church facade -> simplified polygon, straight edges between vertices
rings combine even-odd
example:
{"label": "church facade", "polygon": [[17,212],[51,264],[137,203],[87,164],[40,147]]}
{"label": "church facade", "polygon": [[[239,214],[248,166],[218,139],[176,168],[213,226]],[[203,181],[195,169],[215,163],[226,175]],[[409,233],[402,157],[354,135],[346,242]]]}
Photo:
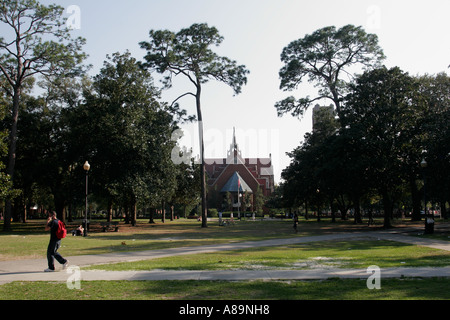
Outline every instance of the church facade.
{"label": "church facade", "polygon": [[[233,136],[233,141],[227,153],[227,158],[209,159],[205,159],[205,168],[207,175],[208,196],[210,207],[214,207],[221,211],[255,211],[254,201],[257,193],[266,197],[270,196],[274,190],[274,173],[271,155],[267,158],[244,158],[238,145],[235,130]],[[226,198],[231,196],[231,200]]]}

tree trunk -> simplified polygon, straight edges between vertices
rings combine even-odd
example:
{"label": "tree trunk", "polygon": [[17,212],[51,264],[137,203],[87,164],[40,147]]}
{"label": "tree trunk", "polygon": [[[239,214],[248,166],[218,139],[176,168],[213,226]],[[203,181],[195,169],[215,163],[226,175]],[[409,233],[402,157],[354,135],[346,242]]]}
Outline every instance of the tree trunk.
{"label": "tree trunk", "polygon": [[331,211],[332,223],[335,223],[336,221],[336,208],[334,202],[333,204],[333,200],[331,200],[331,205],[330,203]]}
{"label": "tree trunk", "polygon": [[11,213],[13,222],[20,222],[20,221],[22,214],[22,202],[19,197],[14,199],[14,204],[12,207],[12,211]]}
{"label": "tree trunk", "polygon": [[149,223],[151,224],[155,224],[154,219],[154,212],[158,209],[154,208],[150,208],[150,216]]}
{"label": "tree trunk", "polygon": [[336,197],[338,209],[340,210],[341,214],[341,220],[345,221],[346,219],[347,221],[347,212],[350,206],[350,204],[348,205],[346,205],[345,200],[343,195],[339,195],[341,196]]}
{"label": "tree trunk", "polygon": [[384,227],[385,229],[392,228],[392,223],[391,219],[393,212],[393,208],[392,201],[387,191],[383,191],[382,194],[383,198],[384,216]]}
{"label": "tree trunk", "polygon": [[130,214],[129,207],[128,203],[125,203],[124,205],[125,217],[124,222],[125,224],[129,224],[130,222]]}
{"label": "tree trunk", "polygon": [[112,218],[112,199],[110,199],[112,198],[108,199],[107,212],[107,222],[111,222]]}
{"label": "tree trunk", "polygon": [[131,224],[132,226],[136,226],[137,224],[137,206],[136,201],[132,201],[130,204],[131,218]]}
{"label": "tree trunk", "polygon": [[23,223],[27,223],[27,216],[28,210],[27,212],[27,207],[30,207],[27,204],[27,199],[24,194],[23,199],[23,210],[22,221]]}
{"label": "tree trunk", "polygon": [[362,223],[361,211],[360,204],[360,200],[358,196],[355,196],[353,200],[354,204],[355,214],[354,218],[354,222],[355,224]]}
{"label": "tree trunk", "polygon": [[306,200],[305,201],[305,220],[308,220],[308,204]]}
{"label": "tree trunk", "polygon": [[317,206],[317,222],[320,222],[321,220],[320,213],[321,215],[321,207],[319,203]]}
{"label": "tree trunk", "polygon": [[165,201],[162,201],[161,207],[162,217],[162,223],[165,223]]}
{"label": "tree trunk", "polygon": [[445,219],[449,219],[447,217],[446,205],[446,201],[445,200],[441,200],[440,203],[441,214],[441,218]]}
{"label": "tree trunk", "polygon": [[[10,144],[9,147],[8,158],[7,173],[10,177],[12,182],[14,178],[14,173],[16,158],[17,134],[17,128],[19,113],[20,98],[21,92],[21,86],[17,84],[14,88],[13,104],[12,121],[10,134],[9,139]],[[4,227],[4,231],[10,231],[11,229],[12,206],[11,199],[6,199],[5,208]]]}
{"label": "tree trunk", "polygon": [[199,131],[200,154],[201,158],[200,168],[201,190],[201,205],[202,227],[205,228],[207,227],[207,214],[206,191],[206,183],[205,178],[206,174],[205,169],[204,143],[203,134],[203,123],[200,98],[201,96],[201,85],[199,81],[197,84],[196,104],[197,108],[197,112]]}

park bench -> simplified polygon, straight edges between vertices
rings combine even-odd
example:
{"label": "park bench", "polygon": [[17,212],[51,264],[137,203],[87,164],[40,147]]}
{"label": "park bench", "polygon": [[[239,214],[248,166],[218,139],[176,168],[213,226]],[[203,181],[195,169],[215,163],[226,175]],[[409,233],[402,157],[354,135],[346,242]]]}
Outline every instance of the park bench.
{"label": "park bench", "polygon": [[103,233],[104,232],[111,231],[118,232],[119,228],[119,223],[117,222],[102,222],[101,224]]}

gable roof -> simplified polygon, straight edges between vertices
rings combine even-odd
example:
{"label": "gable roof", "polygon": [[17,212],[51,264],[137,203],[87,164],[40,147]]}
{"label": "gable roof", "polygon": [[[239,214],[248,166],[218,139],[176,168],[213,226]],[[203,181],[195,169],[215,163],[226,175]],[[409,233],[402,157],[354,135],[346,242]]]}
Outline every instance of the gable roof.
{"label": "gable roof", "polygon": [[220,192],[222,193],[231,192],[237,192],[238,188],[238,180],[240,181],[240,185],[239,190],[240,193],[246,192],[253,193],[252,190],[245,181],[239,174],[238,172],[234,172],[234,173],[228,181],[224,186]]}

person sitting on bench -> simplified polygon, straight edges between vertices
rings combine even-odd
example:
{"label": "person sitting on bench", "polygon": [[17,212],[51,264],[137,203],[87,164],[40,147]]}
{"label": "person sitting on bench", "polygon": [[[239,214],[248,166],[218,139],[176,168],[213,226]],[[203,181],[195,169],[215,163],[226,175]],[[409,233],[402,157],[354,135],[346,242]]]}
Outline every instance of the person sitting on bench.
{"label": "person sitting on bench", "polygon": [[83,236],[84,228],[80,225],[77,229],[73,230],[72,231],[72,236]]}

